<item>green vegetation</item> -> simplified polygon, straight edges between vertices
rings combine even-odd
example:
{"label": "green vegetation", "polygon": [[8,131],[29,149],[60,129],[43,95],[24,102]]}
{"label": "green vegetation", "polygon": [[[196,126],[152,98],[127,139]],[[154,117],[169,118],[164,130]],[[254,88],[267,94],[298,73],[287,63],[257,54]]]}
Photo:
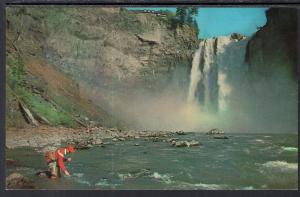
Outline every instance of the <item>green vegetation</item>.
{"label": "green vegetation", "polygon": [[[68,127],[76,127],[77,125],[71,114],[72,110],[68,104],[67,109],[58,108],[51,103],[47,101],[39,94],[32,92],[32,86],[36,87],[35,83],[36,84],[42,84],[38,80],[30,79],[28,78],[24,69],[24,64],[22,60],[18,55],[18,57],[8,56],[7,63],[7,82],[10,89],[13,93],[17,100],[21,99],[26,105],[34,115],[36,117],[41,116],[47,119],[52,126],[62,125]],[[43,87],[44,91],[47,87]]]}
{"label": "green vegetation", "polygon": [[179,26],[181,27],[184,25],[188,25],[194,27],[196,30],[197,36],[199,32],[199,28],[195,18],[198,14],[198,8],[196,7],[180,7],[176,9],[176,13],[172,12],[168,10],[163,10],[157,11],[163,16],[162,19],[170,25],[171,29],[175,29]]}
{"label": "green vegetation", "polygon": [[195,18],[198,14],[198,8],[196,7],[180,7],[176,9],[176,16],[178,23],[178,25],[182,26],[183,24],[187,24],[195,27],[198,34],[199,29],[196,21]]}
{"label": "green vegetation", "polygon": [[[40,95],[36,94],[31,94],[29,93],[29,95],[25,97],[25,101],[29,106],[34,113],[38,113],[41,116],[45,117],[50,123],[50,124],[54,126],[61,125],[69,127],[75,127],[76,123],[74,122],[73,118],[64,112],[62,110],[58,109],[48,102],[43,99]],[[28,94],[28,92],[23,92],[22,96],[23,95]]]}
{"label": "green vegetation", "polygon": [[7,81],[9,85],[12,89],[14,89],[23,84],[24,84],[25,76],[24,65],[21,58],[18,56],[17,58],[11,57],[13,56],[8,56],[7,61],[7,65],[9,65],[7,68]]}
{"label": "green vegetation", "polygon": [[180,7],[176,9],[176,16],[179,22],[179,25],[182,25],[186,23],[187,24],[193,24],[195,20],[194,17],[197,16],[198,12],[198,8],[194,7]]}

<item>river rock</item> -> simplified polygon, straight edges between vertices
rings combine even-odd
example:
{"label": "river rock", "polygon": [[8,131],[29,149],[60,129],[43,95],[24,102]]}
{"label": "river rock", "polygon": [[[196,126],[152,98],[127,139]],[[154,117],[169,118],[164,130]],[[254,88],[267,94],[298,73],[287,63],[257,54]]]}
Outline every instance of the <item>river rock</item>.
{"label": "river rock", "polygon": [[193,140],[189,142],[189,146],[199,146],[201,144],[198,142],[199,141]]}
{"label": "river rock", "polygon": [[210,130],[205,134],[208,135],[213,135],[220,134],[224,134],[226,133],[222,130],[217,128],[215,128]]}
{"label": "river rock", "polygon": [[78,142],[75,146],[76,149],[80,150],[91,149],[89,148],[94,147],[86,141],[80,141],[82,142]]}
{"label": "river rock", "polygon": [[36,173],[37,176],[45,178],[51,178],[51,176],[52,176],[50,171],[40,171]]}
{"label": "river rock", "polygon": [[6,177],[6,188],[9,189],[34,189],[37,187],[34,184],[34,182],[28,178],[23,176],[22,174],[17,173],[13,173]]}
{"label": "river rock", "polygon": [[96,139],[95,142],[98,146],[98,144],[103,144],[102,140],[100,139]]}
{"label": "river rock", "polygon": [[187,147],[187,141],[178,141],[173,144],[177,147]]}
{"label": "river rock", "polygon": [[167,142],[171,142],[179,140],[179,138],[172,138],[167,140],[169,141]]}
{"label": "river rock", "polygon": [[179,135],[186,135],[186,133],[184,131],[180,130],[181,131],[176,131],[176,134]]}
{"label": "river rock", "polygon": [[158,142],[162,140],[158,137],[153,137],[152,140],[154,142]]}

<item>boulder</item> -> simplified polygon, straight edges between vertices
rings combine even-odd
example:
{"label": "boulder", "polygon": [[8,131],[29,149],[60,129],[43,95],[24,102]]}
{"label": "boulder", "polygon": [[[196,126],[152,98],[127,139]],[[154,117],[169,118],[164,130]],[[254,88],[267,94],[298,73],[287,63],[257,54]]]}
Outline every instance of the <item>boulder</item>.
{"label": "boulder", "polygon": [[189,142],[189,146],[199,146],[201,144],[198,142],[199,141],[193,140]]}
{"label": "boulder", "polygon": [[224,134],[226,133],[222,130],[217,128],[215,128],[210,130],[205,134],[208,135],[213,135],[220,134]]}
{"label": "boulder", "polygon": [[95,142],[97,144],[102,144],[103,143],[101,139],[96,139]]}
{"label": "boulder", "polygon": [[174,146],[176,143],[176,141],[174,140],[170,142],[172,143],[171,144]]}
{"label": "boulder", "polygon": [[188,142],[186,141],[177,141],[176,143],[175,141],[175,146],[178,147],[187,147],[188,146]]}
{"label": "boulder", "polygon": [[179,140],[179,138],[172,138],[167,140],[169,141],[167,142],[171,142]]}
{"label": "boulder", "polygon": [[176,131],[176,134],[179,135],[186,135],[186,133],[184,131],[180,130],[181,131]]}
{"label": "boulder", "polygon": [[13,173],[6,177],[6,188],[9,189],[34,189],[37,187],[34,184],[34,182],[28,178],[23,176],[22,174],[17,173]]}

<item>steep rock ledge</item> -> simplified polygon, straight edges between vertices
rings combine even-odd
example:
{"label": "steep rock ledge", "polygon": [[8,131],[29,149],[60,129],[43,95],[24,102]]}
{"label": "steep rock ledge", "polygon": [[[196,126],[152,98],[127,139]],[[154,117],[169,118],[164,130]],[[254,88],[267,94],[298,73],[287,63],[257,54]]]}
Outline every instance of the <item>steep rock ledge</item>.
{"label": "steep rock ledge", "polygon": [[[79,114],[90,119],[98,118],[104,124],[113,119],[106,111],[111,99],[111,94],[126,92],[129,90],[142,89],[159,92],[170,83],[174,74],[179,69],[185,71],[186,75],[182,77],[182,84],[188,84],[188,75],[194,51],[198,44],[198,41],[195,28],[187,25],[173,29],[166,19],[160,16],[147,13],[135,13],[121,8],[86,8],[46,7],[8,7],[7,12],[7,30],[6,34],[7,52],[8,87],[11,93],[7,98],[7,113],[8,122],[14,123],[14,118],[21,118],[17,102],[17,97],[27,100],[28,108],[38,115],[41,109],[37,107],[44,108],[43,118],[48,120],[52,118],[47,116],[48,112],[70,114],[70,119],[62,121],[67,126],[74,125],[72,119]],[[16,91],[14,88],[16,81],[11,78],[16,67],[21,68],[20,80],[16,83],[23,89]],[[57,81],[49,79],[48,74],[54,75]],[[39,69],[32,73],[32,65]],[[57,124],[61,126],[62,122],[55,120]],[[18,121],[21,126],[24,121]],[[35,92],[40,88],[42,92]],[[43,103],[41,107],[38,103]]]}
{"label": "steep rock ledge", "polygon": [[247,49],[246,60],[250,66],[250,71],[254,73],[259,77],[264,77],[271,76],[272,72],[280,72],[280,70],[287,70],[288,74],[293,75],[296,79],[297,75],[297,24],[297,8],[272,8],[266,11],[267,21],[265,26],[261,27],[249,42]]}

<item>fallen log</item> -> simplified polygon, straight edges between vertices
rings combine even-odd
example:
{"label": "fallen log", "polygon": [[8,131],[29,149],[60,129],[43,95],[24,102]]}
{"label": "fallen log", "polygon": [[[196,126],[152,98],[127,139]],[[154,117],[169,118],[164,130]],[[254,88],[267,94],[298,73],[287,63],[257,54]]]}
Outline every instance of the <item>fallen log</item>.
{"label": "fallen log", "polygon": [[46,124],[50,125],[50,122],[44,117],[36,113],[35,114],[35,115],[37,119],[40,123],[46,123]]}
{"label": "fallen log", "polygon": [[39,126],[39,124],[37,120],[36,120],[31,112],[25,105],[22,101],[19,100],[19,102],[18,100],[19,106],[25,117],[28,122],[36,126]]}
{"label": "fallen log", "polygon": [[78,119],[76,118],[74,118],[75,121],[81,125],[87,128],[88,128],[88,125],[87,125]]}

